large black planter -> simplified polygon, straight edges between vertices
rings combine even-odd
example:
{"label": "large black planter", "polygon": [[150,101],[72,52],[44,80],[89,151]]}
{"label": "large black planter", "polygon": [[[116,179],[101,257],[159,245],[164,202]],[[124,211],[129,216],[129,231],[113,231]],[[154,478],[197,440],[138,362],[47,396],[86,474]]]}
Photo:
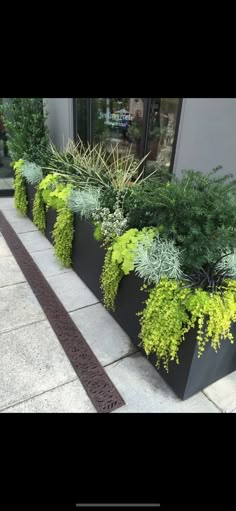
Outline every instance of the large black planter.
{"label": "large black planter", "polygon": [[[236,370],[236,341],[233,345],[228,341],[223,341],[217,354],[210,345],[206,347],[200,360],[197,355],[196,329],[191,329],[185,337],[185,341],[181,345],[179,352],[179,365],[172,361],[169,365],[169,373],[161,367],[158,371],[163,378],[180,398],[184,400],[233,371]],[[73,267],[77,273],[100,300],[102,296],[99,282],[104,260],[104,251],[94,239],[93,234],[93,226],[75,215],[75,232],[73,244]],[[140,346],[140,340],[138,336],[140,331],[139,319],[137,313],[143,310],[147,296],[145,291],[141,291],[143,281],[132,272],[130,275],[123,277],[120,284],[116,301],[116,310],[111,314],[129,336],[133,342],[142,352],[146,356],[144,351]],[[156,368],[156,357],[152,355],[147,358]],[[236,340],[236,324],[232,325],[232,331]]]}
{"label": "large black planter", "polygon": [[[162,368],[157,370],[166,382],[181,399],[186,399],[235,370],[236,370],[236,342],[232,344],[228,341],[223,341],[217,354],[210,345],[206,345],[205,349],[200,359],[197,355],[198,349],[196,339],[196,328],[189,331],[180,347],[179,354],[179,365],[172,361],[169,365],[169,372]],[[100,301],[102,297],[100,286],[100,278],[104,262],[105,251],[96,241],[93,236],[94,228],[89,222],[84,221],[76,214],[74,218],[74,235],[72,253],[72,267]],[[142,352],[146,356],[140,345],[140,340],[138,336],[140,331],[140,326],[137,314],[143,310],[146,297],[145,291],[141,291],[143,281],[133,273],[123,278],[120,284],[116,301],[116,310],[111,314],[129,336],[131,340]],[[46,214],[46,237],[52,244],[52,231],[56,220],[57,212],[49,208]],[[29,218],[32,210],[33,190],[27,184],[27,195],[29,199]],[[152,355],[147,358],[156,368],[156,357]],[[236,324],[232,324],[232,332],[236,340]]]}
{"label": "large black planter", "polygon": [[25,181],[26,189],[26,193],[28,202],[27,211],[27,216],[31,219],[29,220],[33,221],[33,205],[35,197],[36,191],[36,187],[33,185],[31,185],[26,182]]}
{"label": "large black planter", "polygon": [[52,233],[53,231],[54,225],[56,221],[57,215],[57,211],[51,208],[50,207],[47,211],[46,209],[46,218],[45,235],[48,240],[52,245],[53,243]]}
{"label": "large black planter", "polygon": [[100,301],[102,297],[102,292],[100,286],[100,278],[103,266],[105,253],[103,248],[99,246],[98,242],[95,240],[93,235],[94,229],[93,225],[88,222],[81,220],[78,214],[74,214],[74,234],[72,252],[72,267],[77,274],[86,284]]}

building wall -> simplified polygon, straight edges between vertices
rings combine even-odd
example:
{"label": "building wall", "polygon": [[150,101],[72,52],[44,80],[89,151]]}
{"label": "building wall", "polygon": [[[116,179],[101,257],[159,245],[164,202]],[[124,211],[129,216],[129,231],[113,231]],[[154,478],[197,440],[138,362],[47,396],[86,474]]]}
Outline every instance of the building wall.
{"label": "building wall", "polygon": [[222,173],[232,173],[236,176],[236,98],[184,98],[183,101],[180,123],[173,170],[175,174],[181,175],[181,169],[188,169],[199,170],[203,172],[207,172],[219,165],[223,166]]}
{"label": "building wall", "polygon": [[67,143],[69,138],[73,139],[73,102],[72,98],[44,98],[45,108],[48,113],[47,124],[49,128],[50,132],[50,136],[53,143],[59,148],[63,148]]}

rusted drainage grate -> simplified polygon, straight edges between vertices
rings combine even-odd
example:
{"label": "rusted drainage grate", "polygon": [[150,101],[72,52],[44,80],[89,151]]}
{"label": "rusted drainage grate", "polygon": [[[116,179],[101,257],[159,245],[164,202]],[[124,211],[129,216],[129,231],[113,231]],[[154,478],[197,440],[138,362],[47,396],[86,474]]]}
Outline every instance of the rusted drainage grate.
{"label": "rusted drainage grate", "polygon": [[93,404],[97,411],[101,413],[108,413],[124,405],[124,401],[106,373],[104,369],[94,354],[75,324],[33,260],[17,235],[0,210],[0,229],[8,245],[40,304],[72,365]]}

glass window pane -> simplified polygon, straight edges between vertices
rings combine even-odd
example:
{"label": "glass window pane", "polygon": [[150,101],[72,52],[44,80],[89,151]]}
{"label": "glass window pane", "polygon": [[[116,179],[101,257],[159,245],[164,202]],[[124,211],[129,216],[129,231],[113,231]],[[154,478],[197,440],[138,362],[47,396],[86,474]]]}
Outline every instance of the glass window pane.
{"label": "glass window pane", "polygon": [[127,151],[127,147],[140,158],[141,145],[141,141],[143,134],[143,122],[144,98],[92,98],[92,137],[93,143],[104,142],[108,151],[117,144],[121,153]]}
{"label": "glass window pane", "polygon": [[179,98],[152,98],[151,103],[150,117],[148,133],[148,152],[150,152],[147,163],[147,168],[152,167],[154,163],[160,167],[167,170],[169,169],[171,160],[173,144],[175,135],[176,120],[179,102]]}
{"label": "glass window pane", "polygon": [[76,134],[78,138],[79,136],[84,143],[88,142],[87,141],[88,113],[88,98],[76,98]]}

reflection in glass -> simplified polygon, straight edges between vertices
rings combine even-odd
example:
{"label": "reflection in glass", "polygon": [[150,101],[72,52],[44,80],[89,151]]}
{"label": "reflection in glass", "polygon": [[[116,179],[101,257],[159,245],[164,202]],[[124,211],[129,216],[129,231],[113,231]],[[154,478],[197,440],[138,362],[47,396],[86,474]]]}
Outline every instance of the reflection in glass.
{"label": "reflection in glass", "polygon": [[92,98],[92,137],[93,143],[103,142],[109,152],[110,150],[118,144],[119,150],[122,153],[126,152],[128,148],[140,158],[141,142],[143,131],[143,117],[144,103],[143,98]]}
{"label": "reflection in glass", "polygon": [[163,170],[169,170],[175,133],[176,120],[179,102],[179,98],[152,98],[151,103],[150,117],[148,133],[148,152],[150,152],[148,158],[147,167],[151,168],[156,165]]}

